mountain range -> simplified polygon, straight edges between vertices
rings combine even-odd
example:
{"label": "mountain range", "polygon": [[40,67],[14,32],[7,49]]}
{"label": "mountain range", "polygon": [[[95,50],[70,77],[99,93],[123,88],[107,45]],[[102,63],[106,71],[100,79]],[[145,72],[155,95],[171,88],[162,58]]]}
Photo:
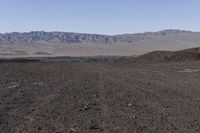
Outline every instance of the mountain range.
{"label": "mountain range", "polygon": [[21,56],[25,57],[32,56],[85,56],[108,55],[119,55],[123,56],[132,55],[138,55],[157,50],[168,50],[173,51],[180,50],[188,48],[196,47],[200,47],[200,32],[196,32],[170,29],[156,32],[150,32],[133,34],[113,35],[86,34],[84,33],[59,32],[50,32],[38,31],[19,33],[17,32],[0,34],[0,57],[17,57]]}

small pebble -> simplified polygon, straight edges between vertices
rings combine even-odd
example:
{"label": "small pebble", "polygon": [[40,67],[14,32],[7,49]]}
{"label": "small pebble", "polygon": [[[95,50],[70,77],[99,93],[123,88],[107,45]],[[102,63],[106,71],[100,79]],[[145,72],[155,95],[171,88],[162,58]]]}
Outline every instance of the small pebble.
{"label": "small pebble", "polygon": [[131,107],[132,107],[132,103],[129,103],[128,106]]}

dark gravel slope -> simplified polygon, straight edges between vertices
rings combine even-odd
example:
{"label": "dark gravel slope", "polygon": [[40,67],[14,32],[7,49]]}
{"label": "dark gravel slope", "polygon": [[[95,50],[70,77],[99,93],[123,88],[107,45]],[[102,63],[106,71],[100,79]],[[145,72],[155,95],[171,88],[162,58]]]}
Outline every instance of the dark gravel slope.
{"label": "dark gravel slope", "polygon": [[118,62],[106,63],[87,63],[39,62],[27,63],[0,63],[0,131],[3,133],[31,133],[35,132],[48,133],[64,133],[68,132],[73,133],[77,132],[82,133],[135,133],[133,132],[142,133],[161,133],[168,132],[184,133],[200,132],[200,89],[199,91],[200,84],[199,80],[200,62],[154,63],[150,64],[144,63]]}

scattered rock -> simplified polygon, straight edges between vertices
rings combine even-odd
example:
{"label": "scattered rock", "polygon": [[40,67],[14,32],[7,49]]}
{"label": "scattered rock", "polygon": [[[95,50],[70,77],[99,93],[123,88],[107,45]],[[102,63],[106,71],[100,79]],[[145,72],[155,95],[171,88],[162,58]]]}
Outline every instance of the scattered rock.
{"label": "scattered rock", "polygon": [[100,128],[99,124],[95,121],[90,121],[90,124],[89,129],[94,130],[100,129]]}
{"label": "scattered rock", "polygon": [[19,83],[15,83],[12,85],[7,87],[7,89],[14,89],[18,87],[19,87],[20,84]]}
{"label": "scattered rock", "polygon": [[114,128],[115,133],[119,133],[120,129],[120,127],[118,126]]}
{"label": "scattered rock", "polygon": [[131,119],[137,119],[137,116],[133,115],[130,115],[126,118]]}
{"label": "scattered rock", "polygon": [[146,83],[150,85],[151,83],[152,82],[148,82]]}
{"label": "scattered rock", "polygon": [[78,133],[78,131],[74,128],[70,128],[69,132],[67,133]]}
{"label": "scattered rock", "polygon": [[40,127],[38,127],[38,131],[41,131],[43,129]]}
{"label": "scattered rock", "polygon": [[79,111],[83,111],[88,110],[91,108],[90,103],[85,103],[87,104],[82,104],[80,109],[79,110]]}
{"label": "scattered rock", "polygon": [[70,129],[68,133],[78,133],[78,128],[76,124],[74,124]]}
{"label": "scattered rock", "polygon": [[43,86],[43,83],[39,82],[39,83],[36,82],[32,84],[39,86]]}
{"label": "scattered rock", "polygon": [[132,107],[132,103],[130,103],[129,102],[128,107]]}

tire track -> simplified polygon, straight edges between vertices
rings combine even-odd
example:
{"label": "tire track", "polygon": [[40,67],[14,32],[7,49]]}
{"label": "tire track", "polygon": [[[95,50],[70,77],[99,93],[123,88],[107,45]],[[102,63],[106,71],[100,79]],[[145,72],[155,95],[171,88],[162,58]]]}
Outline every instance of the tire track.
{"label": "tire track", "polygon": [[101,128],[102,128],[104,133],[109,133],[110,127],[111,129],[110,124],[110,115],[109,106],[106,101],[107,101],[106,98],[107,92],[105,86],[105,79],[102,73],[100,73],[98,74],[99,78],[98,85],[99,89],[98,89],[100,97],[101,103],[100,101],[101,111]]}

